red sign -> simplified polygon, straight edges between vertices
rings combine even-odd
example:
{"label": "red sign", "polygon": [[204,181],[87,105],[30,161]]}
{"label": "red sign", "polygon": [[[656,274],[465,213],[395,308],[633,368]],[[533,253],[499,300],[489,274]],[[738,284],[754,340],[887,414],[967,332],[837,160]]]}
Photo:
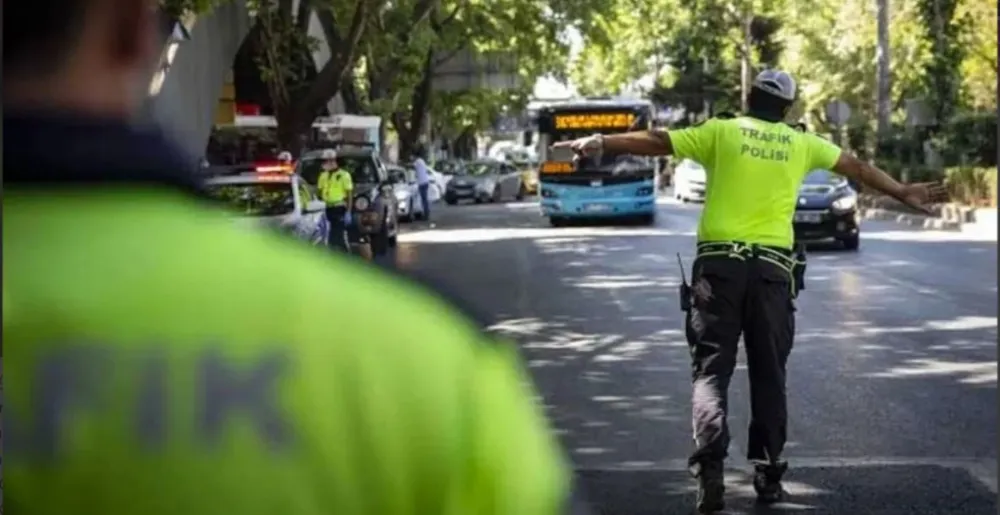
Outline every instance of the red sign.
{"label": "red sign", "polygon": [[260,106],[256,104],[244,103],[236,103],[236,114],[243,116],[260,116],[261,112]]}

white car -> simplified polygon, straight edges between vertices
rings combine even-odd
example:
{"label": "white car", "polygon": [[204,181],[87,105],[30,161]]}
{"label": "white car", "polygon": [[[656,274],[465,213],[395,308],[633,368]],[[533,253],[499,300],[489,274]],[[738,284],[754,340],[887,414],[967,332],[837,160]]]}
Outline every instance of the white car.
{"label": "white car", "polygon": [[674,188],[674,197],[684,202],[694,201],[703,202],[705,199],[706,175],[704,167],[700,164],[690,159],[684,159],[675,169],[673,178]]}
{"label": "white car", "polygon": [[[399,216],[401,221],[410,221],[426,218],[421,200],[419,196],[419,187],[416,180],[416,174],[415,169],[389,165],[387,169],[390,177],[395,184],[394,193],[396,197]],[[439,179],[444,176],[429,169],[432,179],[428,189],[428,202],[432,204],[440,201],[442,188],[439,184]]]}
{"label": "white car", "polygon": [[251,225],[275,228],[315,245],[327,245],[328,226],[325,215],[325,203],[317,197],[313,189],[297,175],[281,173],[277,174],[256,172],[214,177],[206,180],[205,187],[210,196],[224,204],[243,222]]}

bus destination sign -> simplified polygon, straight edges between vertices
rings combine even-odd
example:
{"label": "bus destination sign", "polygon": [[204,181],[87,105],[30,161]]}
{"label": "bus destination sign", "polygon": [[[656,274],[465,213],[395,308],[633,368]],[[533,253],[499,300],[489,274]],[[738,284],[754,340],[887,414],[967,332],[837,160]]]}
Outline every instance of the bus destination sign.
{"label": "bus destination sign", "polygon": [[573,164],[569,162],[546,161],[542,163],[540,172],[545,174],[562,173],[571,173],[575,170]]}
{"label": "bus destination sign", "polygon": [[585,113],[557,114],[554,118],[554,125],[556,130],[589,130],[612,129],[627,129],[631,128],[635,121],[636,115],[630,112],[598,112],[596,113]]}

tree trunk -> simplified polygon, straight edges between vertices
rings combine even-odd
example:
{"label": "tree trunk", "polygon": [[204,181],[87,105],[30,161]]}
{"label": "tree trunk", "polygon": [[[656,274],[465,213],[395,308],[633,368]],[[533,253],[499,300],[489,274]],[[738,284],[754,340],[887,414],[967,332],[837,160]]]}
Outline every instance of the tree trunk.
{"label": "tree trunk", "polygon": [[364,110],[359,93],[353,82],[353,77],[349,74],[340,89],[341,98],[344,104],[344,107],[347,114],[363,114]]}
{"label": "tree trunk", "polygon": [[433,66],[433,51],[428,51],[425,57],[424,67],[421,80],[415,88],[408,117],[396,112],[393,116],[393,122],[399,136],[400,152],[400,160],[410,159],[417,147],[425,125],[432,92]]}
{"label": "tree trunk", "polygon": [[877,134],[878,139],[884,137],[890,127],[891,119],[891,81],[889,19],[889,0],[876,0],[877,18],[877,87],[876,94]]}

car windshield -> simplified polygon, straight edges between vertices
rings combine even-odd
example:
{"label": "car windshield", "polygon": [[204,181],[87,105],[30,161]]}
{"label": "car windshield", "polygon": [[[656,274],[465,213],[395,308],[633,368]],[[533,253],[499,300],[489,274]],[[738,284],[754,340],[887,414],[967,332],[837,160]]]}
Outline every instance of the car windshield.
{"label": "car windshield", "polygon": [[437,172],[447,175],[452,175],[460,173],[462,166],[460,162],[454,161],[440,161],[437,166]]}
{"label": "car windshield", "polygon": [[272,182],[266,183],[254,182],[246,183],[222,184],[207,184],[207,192],[214,198],[222,202],[238,214],[252,217],[279,216],[293,213],[295,209],[294,194],[290,182]]}
{"label": "car windshield", "polygon": [[475,162],[474,163],[470,163],[460,172],[464,175],[479,176],[496,173],[500,164],[495,163],[481,162]]}
{"label": "car windshield", "polygon": [[804,184],[813,185],[835,185],[845,181],[842,177],[828,170],[819,169],[809,172],[804,179]]}
{"label": "car windshield", "polygon": [[391,179],[399,183],[411,184],[416,182],[416,173],[414,169],[394,168],[390,168],[388,172]]}
{"label": "car windshield", "polygon": [[[338,156],[337,160],[338,164],[350,172],[354,184],[373,184],[379,182],[374,160],[369,156],[363,155],[355,156]],[[298,174],[310,184],[316,184],[322,169],[323,160],[317,155],[306,155],[299,161]]]}

